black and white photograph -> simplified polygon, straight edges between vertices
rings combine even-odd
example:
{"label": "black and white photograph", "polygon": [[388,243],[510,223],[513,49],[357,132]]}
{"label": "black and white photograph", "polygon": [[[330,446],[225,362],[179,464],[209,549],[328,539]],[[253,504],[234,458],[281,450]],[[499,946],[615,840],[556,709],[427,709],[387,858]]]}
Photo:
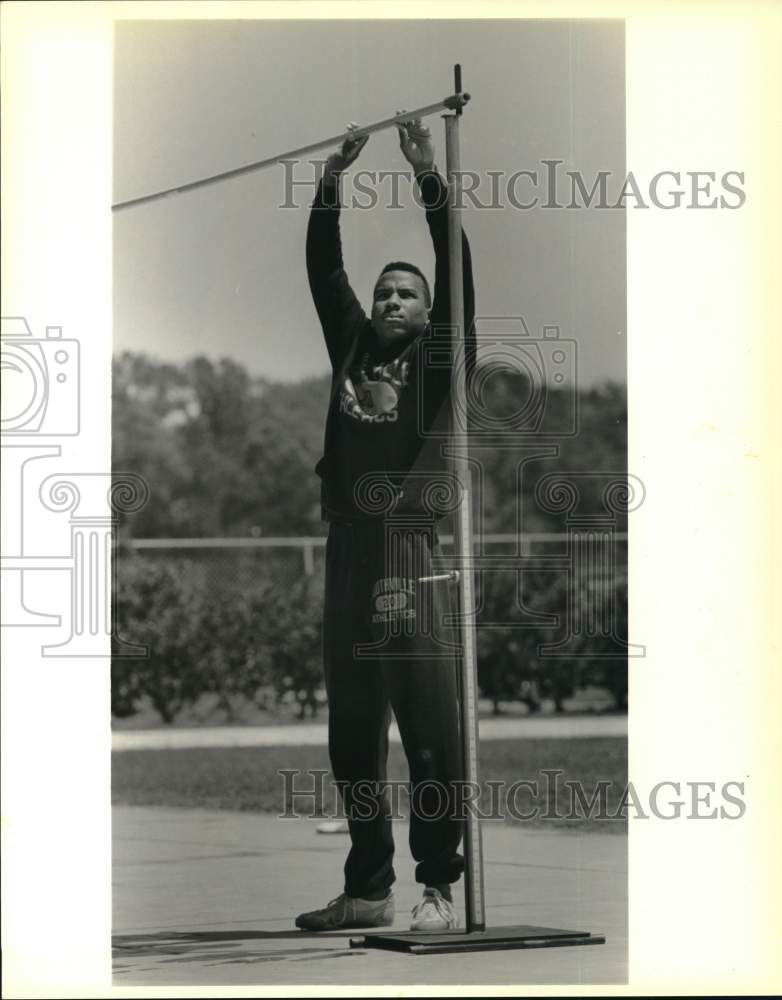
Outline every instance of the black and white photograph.
{"label": "black and white photograph", "polygon": [[36,24],[30,3],[4,9],[5,232],[2,326],[4,757],[6,995],[161,995],[301,995],[354,989],[364,995],[556,990],[562,995],[777,992],[772,946],[781,925],[773,853],[780,808],[769,800],[781,748],[772,720],[780,708],[771,644],[779,587],[771,551],[779,475],[773,462],[779,307],[776,285],[779,134],[758,145],[771,120],[779,11],[685,4],[646,19],[627,5],[463,6],[317,4],[47,4]]}
{"label": "black and white photograph", "polygon": [[[627,660],[627,585],[628,510],[642,501],[642,484],[626,475],[626,404],[624,30],[620,21],[332,22],[118,24],[115,38],[113,470],[143,475],[150,497],[123,525],[116,596],[121,641],[147,645],[148,656],[115,655],[112,670],[115,983],[320,982],[323,961],[356,984],[515,982],[522,969],[530,982],[622,983],[627,978]],[[222,178],[220,169],[260,160],[262,167]]]}

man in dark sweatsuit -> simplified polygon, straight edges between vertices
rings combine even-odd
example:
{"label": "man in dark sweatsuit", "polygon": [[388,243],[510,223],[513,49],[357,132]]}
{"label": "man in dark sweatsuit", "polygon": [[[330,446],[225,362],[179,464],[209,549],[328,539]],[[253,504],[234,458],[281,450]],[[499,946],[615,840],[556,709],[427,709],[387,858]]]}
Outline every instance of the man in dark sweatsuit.
{"label": "man in dark sweatsuit", "polygon": [[[417,119],[399,126],[401,150],[413,168],[434,247],[436,262],[434,299],[424,276],[414,265],[396,260],[383,269],[374,288],[371,318],[367,318],[344,272],[339,231],[339,175],[356,159],[368,138],[350,139],[327,161],[311,212],[307,236],[307,274],[333,368],[332,393],[326,424],[324,456],[318,464],[323,516],[330,524],[326,550],[326,588],[323,641],[325,678],[329,702],[329,750],[333,773],[342,793],[351,838],[343,893],[324,908],[298,916],[296,926],[310,930],[389,925],[393,920],[393,841],[385,781],[391,708],[396,718],[409,766],[411,783],[410,845],[424,897],[413,911],[412,929],[438,931],[458,925],[450,888],[463,872],[456,798],[461,772],[454,634],[442,621],[451,610],[448,582],[432,580],[432,556],[439,553],[433,497],[449,495],[448,465],[443,450],[450,421],[450,364],[427,364],[423,341],[449,325],[448,221],[446,184],[436,171],[430,130]],[[469,246],[462,233],[468,375],[474,363],[474,297]],[[377,655],[367,657],[357,646],[374,646]]]}

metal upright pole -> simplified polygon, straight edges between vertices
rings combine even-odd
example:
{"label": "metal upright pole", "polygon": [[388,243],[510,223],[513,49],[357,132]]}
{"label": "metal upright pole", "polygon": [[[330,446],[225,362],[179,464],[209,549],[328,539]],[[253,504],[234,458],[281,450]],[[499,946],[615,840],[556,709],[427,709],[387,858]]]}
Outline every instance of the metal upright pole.
{"label": "metal upright pole", "polygon": [[[478,737],[477,693],[477,663],[474,584],[472,567],[473,545],[471,482],[468,458],[468,427],[459,425],[460,415],[467,414],[465,369],[466,345],[463,288],[459,125],[461,110],[459,106],[455,113],[445,117],[446,133],[446,168],[449,191],[448,224],[450,315],[454,341],[454,360],[451,385],[453,470],[460,485],[461,501],[457,514],[455,537],[459,576],[460,686],[461,732],[464,781],[472,788],[478,787],[477,759]],[[481,829],[478,818],[470,808],[464,822],[466,928],[468,933],[485,930],[484,879]],[[461,66],[455,66],[455,93],[461,93]]]}

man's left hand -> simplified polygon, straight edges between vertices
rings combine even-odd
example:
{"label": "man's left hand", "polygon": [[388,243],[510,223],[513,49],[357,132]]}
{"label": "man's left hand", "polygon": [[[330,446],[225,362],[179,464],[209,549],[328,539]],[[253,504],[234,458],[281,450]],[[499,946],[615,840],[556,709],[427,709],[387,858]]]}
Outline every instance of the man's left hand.
{"label": "man's left hand", "polygon": [[429,127],[423,123],[421,118],[415,118],[397,124],[400,140],[400,147],[405,157],[414,169],[416,174],[432,170],[434,165],[434,148]]}

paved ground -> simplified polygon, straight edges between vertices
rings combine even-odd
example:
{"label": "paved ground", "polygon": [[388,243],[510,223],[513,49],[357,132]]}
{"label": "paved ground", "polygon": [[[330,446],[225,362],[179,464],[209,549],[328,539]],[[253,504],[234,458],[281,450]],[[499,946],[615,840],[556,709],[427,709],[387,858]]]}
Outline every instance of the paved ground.
{"label": "paved ground", "polygon": [[[326,746],[327,742],[327,726],[323,724],[304,724],[295,725],[202,727],[189,729],[159,729],[115,731],[112,735],[112,749],[116,751],[147,749],[175,749],[199,747],[234,747],[304,745]],[[482,718],[479,723],[481,740],[517,738],[554,738],[627,736],[627,717],[622,715],[569,716],[505,718]],[[400,742],[397,727],[392,725],[391,736],[392,742]]]}
{"label": "paved ground", "polygon": [[[483,824],[488,925],[536,924],[605,933],[606,945],[424,957],[349,948],[348,938],[358,932],[313,935],[293,928],[295,913],[324,904],[338,893],[347,837],[318,835],[311,820],[279,820],[269,815],[119,806],[113,812],[115,985],[177,985],[422,984],[602,984],[627,982],[627,902],[626,837],[615,834],[539,832],[497,822]],[[418,899],[403,823],[397,825],[397,929],[406,929],[410,909]]]}

